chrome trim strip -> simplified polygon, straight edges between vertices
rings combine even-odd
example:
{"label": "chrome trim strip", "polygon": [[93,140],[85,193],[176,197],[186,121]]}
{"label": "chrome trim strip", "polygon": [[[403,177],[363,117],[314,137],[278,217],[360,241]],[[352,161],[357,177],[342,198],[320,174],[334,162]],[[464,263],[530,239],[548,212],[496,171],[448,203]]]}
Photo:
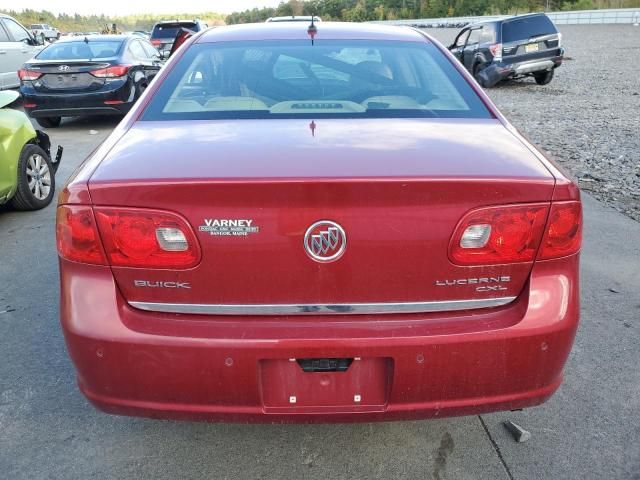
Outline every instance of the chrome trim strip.
{"label": "chrome trim strip", "polygon": [[342,304],[251,304],[247,305],[221,304],[190,304],[141,302],[133,301],[129,302],[130,306],[146,311],[170,313],[218,315],[310,315],[379,314],[436,312],[455,311],[503,306],[513,301],[516,296],[484,299],[442,301],[395,303],[364,303]]}

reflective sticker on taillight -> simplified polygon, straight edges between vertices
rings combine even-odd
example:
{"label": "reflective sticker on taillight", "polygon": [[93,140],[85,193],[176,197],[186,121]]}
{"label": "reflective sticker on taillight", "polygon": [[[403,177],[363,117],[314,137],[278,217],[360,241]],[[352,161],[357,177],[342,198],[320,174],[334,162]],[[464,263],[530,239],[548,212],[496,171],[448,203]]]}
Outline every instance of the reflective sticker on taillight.
{"label": "reflective sticker on taillight", "polygon": [[552,204],[548,222],[538,258],[541,259],[548,259],[566,256],[576,253],[580,250],[582,237],[582,214],[581,203],[576,201],[560,202]]}
{"label": "reflective sticker on taillight", "polygon": [[449,256],[452,262],[461,265],[482,265],[533,261],[541,241],[548,209],[548,204],[524,204],[482,208],[468,213],[461,221],[455,231],[450,244]]}
{"label": "reflective sticker on taillight", "polygon": [[142,267],[147,268],[189,268],[195,266],[199,260],[200,253],[197,241],[190,227],[185,220],[174,214],[155,210],[120,208],[95,207],[97,222],[109,263],[114,266]]}
{"label": "reflective sticker on taillight", "polygon": [[102,265],[106,264],[97,229],[93,212],[90,206],[82,206],[65,205],[58,207],[56,221],[56,235],[57,247],[60,257],[77,262]]}

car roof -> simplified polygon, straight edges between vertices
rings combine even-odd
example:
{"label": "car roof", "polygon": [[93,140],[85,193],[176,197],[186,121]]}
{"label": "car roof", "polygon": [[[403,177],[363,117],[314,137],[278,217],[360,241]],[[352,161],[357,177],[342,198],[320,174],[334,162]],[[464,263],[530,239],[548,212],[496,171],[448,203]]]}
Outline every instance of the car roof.
{"label": "car roof", "polygon": [[119,34],[89,34],[85,35],[79,35],[71,37],[64,37],[59,40],[55,43],[62,42],[73,42],[84,41],[86,38],[89,42],[94,41],[106,41],[121,40],[125,41],[131,39],[131,35]]}
{"label": "car roof", "polygon": [[[197,43],[204,43],[226,41],[277,40],[309,40],[308,25],[303,22],[271,22],[267,23],[259,23],[224,26],[206,30],[199,36]],[[429,41],[426,36],[409,27],[362,23],[336,22],[323,22],[315,24],[316,29],[315,40],[332,39],[391,40],[402,41],[425,42]]]}
{"label": "car roof", "polygon": [[156,22],[155,26],[159,25],[172,24],[190,23],[192,24],[197,23],[201,23],[201,21],[199,20],[193,20],[184,19],[180,20],[165,20],[157,22]]}
{"label": "car roof", "polygon": [[546,14],[542,12],[533,12],[535,13],[530,13],[526,14],[518,15],[506,18],[500,21],[504,22],[516,20],[523,18],[539,16],[546,16]]}
{"label": "car roof", "polygon": [[519,15],[509,16],[505,16],[502,18],[478,22],[476,23],[470,24],[464,27],[466,29],[476,28],[481,26],[490,25],[497,25],[506,22],[520,19],[530,17],[547,15],[543,12],[535,12]]}

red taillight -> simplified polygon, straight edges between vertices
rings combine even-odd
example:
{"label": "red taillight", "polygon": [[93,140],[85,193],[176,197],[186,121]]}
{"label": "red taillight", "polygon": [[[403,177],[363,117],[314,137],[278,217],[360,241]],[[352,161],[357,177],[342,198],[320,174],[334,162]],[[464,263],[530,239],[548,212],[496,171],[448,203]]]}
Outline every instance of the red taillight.
{"label": "red taillight", "polygon": [[125,102],[121,100],[108,100],[103,102],[106,105],[115,105],[122,104]]}
{"label": "red taillight", "polygon": [[100,78],[114,78],[121,77],[127,74],[130,67],[131,66],[119,65],[118,66],[114,66],[102,69],[94,70],[88,73],[94,76]]}
{"label": "red taillight", "polygon": [[110,265],[119,266],[153,268],[189,268],[194,266],[198,263],[200,255],[198,244],[194,234],[186,221],[174,214],[152,210],[96,207],[95,212],[98,226],[106,254]]}
{"label": "red taillight", "polygon": [[501,61],[502,57],[502,51],[503,45],[500,43],[496,43],[498,44],[493,44],[489,46],[489,49],[495,61]]}
{"label": "red taillight", "polygon": [[552,204],[547,226],[538,257],[540,259],[548,259],[566,256],[576,253],[580,250],[582,237],[582,211],[580,202],[571,201],[569,202],[560,202]]}
{"label": "red taillight", "polygon": [[41,77],[42,73],[35,71],[27,69],[21,69],[17,71],[18,75],[18,76],[21,81],[30,81],[35,80]]}
{"label": "red taillight", "polygon": [[56,238],[59,255],[65,259],[77,262],[102,265],[106,265],[105,257],[101,246],[93,212],[90,206],[60,206],[57,211],[56,226]]}
{"label": "red taillight", "polygon": [[484,208],[473,211],[466,215],[459,224],[454,233],[450,246],[449,256],[454,263],[462,265],[482,265],[533,261],[541,241],[548,209],[548,204],[527,204]]}
{"label": "red taillight", "polygon": [[161,45],[162,43],[162,41],[158,39],[152,39],[151,42],[152,45],[157,46]]}

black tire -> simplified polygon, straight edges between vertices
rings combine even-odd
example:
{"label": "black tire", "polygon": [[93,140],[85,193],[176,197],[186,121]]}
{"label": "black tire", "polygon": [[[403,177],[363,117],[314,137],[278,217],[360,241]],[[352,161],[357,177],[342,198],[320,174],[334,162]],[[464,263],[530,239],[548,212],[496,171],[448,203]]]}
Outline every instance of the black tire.
{"label": "black tire", "polygon": [[484,88],[488,88],[485,82],[479,75],[482,69],[480,63],[475,63],[472,70],[473,76],[480,86]]}
{"label": "black tire", "polygon": [[540,74],[535,74],[534,76],[535,80],[538,85],[545,85],[549,83],[550,83],[553,78],[554,74],[554,70],[549,70],[551,71],[544,72]]}
{"label": "black tire", "polygon": [[55,173],[49,156],[43,149],[36,145],[32,144],[26,144],[21,153],[18,164],[18,175],[17,190],[11,202],[14,208],[18,210],[36,210],[41,209],[49,205],[55,196]]}
{"label": "black tire", "polygon": [[61,122],[61,117],[40,117],[36,118],[37,123],[44,128],[55,128],[59,126]]}

